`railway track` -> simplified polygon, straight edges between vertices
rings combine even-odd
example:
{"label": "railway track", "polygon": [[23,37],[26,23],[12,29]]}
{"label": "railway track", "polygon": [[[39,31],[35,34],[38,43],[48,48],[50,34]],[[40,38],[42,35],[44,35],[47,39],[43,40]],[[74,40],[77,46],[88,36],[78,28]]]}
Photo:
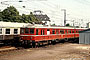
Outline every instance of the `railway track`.
{"label": "railway track", "polygon": [[[9,46],[3,46],[1,47],[0,48],[0,54],[2,52],[6,52],[13,51],[26,49],[32,48],[34,48],[29,46],[25,47],[21,47]],[[43,44],[45,45],[41,45],[35,48],[43,47],[41,48],[45,47],[49,47],[47,46],[52,45],[54,44]]]}
{"label": "railway track", "polygon": [[9,51],[17,50],[17,48],[8,46],[5,46],[0,48],[0,52],[4,52]]}
{"label": "railway track", "polygon": [[[0,47],[0,52],[6,52],[18,50],[28,49],[29,48],[34,48],[30,46],[25,45],[27,46],[26,47],[24,46],[16,46],[18,47],[14,46],[4,46]],[[74,43],[71,41],[66,42],[68,41],[61,41],[59,42],[55,42],[55,44],[50,43],[52,44],[46,44],[37,46],[36,48],[43,47],[41,48],[45,47],[48,47],[50,45],[55,45],[61,43]],[[76,43],[78,42],[73,42]]]}
{"label": "railway track", "polygon": [[25,49],[26,48],[21,47],[17,47],[7,46],[2,46],[4,47],[0,47],[0,53],[3,52],[7,52],[12,51]]}

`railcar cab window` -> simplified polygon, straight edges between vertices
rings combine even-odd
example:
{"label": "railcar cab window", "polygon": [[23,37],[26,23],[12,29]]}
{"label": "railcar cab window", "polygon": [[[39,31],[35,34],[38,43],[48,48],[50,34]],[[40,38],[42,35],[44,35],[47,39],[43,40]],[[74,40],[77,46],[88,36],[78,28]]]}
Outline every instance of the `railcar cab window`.
{"label": "railcar cab window", "polygon": [[36,29],[36,35],[38,35],[38,29]]}
{"label": "railcar cab window", "polygon": [[74,33],[74,30],[72,30],[72,33]]}
{"label": "railcar cab window", "polygon": [[78,30],[76,30],[76,33],[78,33]]}
{"label": "railcar cab window", "polygon": [[26,35],[27,34],[29,33],[29,29],[27,27],[25,30]]}
{"label": "railcar cab window", "polygon": [[68,33],[71,33],[71,30],[68,30]]}
{"label": "railcar cab window", "polygon": [[2,34],[2,29],[0,29],[0,34]]}
{"label": "railcar cab window", "polygon": [[14,34],[17,34],[18,33],[18,29],[14,29]]}
{"label": "railcar cab window", "polygon": [[30,34],[34,34],[34,29],[32,29],[34,28],[30,29]]}
{"label": "railcar cab window", "polygon": [[67,34],[67,30],[65,30],[65,34]]}
{"label": "railcar cab window", "polygon": [[44,29],[43,31],[43,36],[44,34]]}
{"label": "railcar cab window", "polygon": [[52,30],[52,34],[55,34],[55,30]]}
{"label": "railcar cab window", "polygon": [[64,34],[64,30],[60,30],[60,34]]}
{"label": "railcar cab window", "polygon": [[10,34],[10,29],[6,29],[6,34]]}
{"label": "railcar cab window", "polygon": [[21,29],[21,34],[24,34],[24,29]]}
{"label": "railcar cab window", "polygon": [[59,30],[56,30],[56,34],[59,34]]}

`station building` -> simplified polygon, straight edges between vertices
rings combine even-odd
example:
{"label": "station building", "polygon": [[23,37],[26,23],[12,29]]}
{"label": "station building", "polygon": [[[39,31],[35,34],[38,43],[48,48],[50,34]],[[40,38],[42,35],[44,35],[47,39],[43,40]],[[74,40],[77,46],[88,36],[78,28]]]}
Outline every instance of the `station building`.
{"label": "station building", "polygon": [[90,29],[85,29],[87,30],[80,31],[79,34],[79,43],[82,44],[90,44]]}
{"label": "station building", "polygon": [[90,22],[87,23],[87,28],[90,28]]}

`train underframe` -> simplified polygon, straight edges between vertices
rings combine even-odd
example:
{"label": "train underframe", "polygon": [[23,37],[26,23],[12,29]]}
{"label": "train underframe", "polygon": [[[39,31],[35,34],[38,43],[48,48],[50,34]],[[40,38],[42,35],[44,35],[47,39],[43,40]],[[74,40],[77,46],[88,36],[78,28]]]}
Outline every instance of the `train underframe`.
{"label": "train underframe", "polygon": [[71,38],[66,38],[60,39],[46,40],[39,41],[31,40],[20,40],[20,37],[18,36],[16,37],[12,38],[14,39],[4,40],[0,40],[0,43],[3,43],[5,45],[9,45],[18,47],[22,46],[23,47],[30,47],[34,48],[46,45],[51,45],[51,44],[55,45],[57,43],[72,42],[77,42],[78,44],[79,39],[78,41],[79,37]]}
{"label": "train underframe", "polygon": [[24,47],[30,47],[34,48],[46,45],[52,45],[50,44],[55,45],[57,43],[62,43],[67,42],[78,43],[79,41],[79,37],[75,37],[77,38],[69,38],[59,39],[49,40],[37,41],[33,40],[35,41],[29,40],[21,40],[21,44],[19,41],[19,45],[20,45]]}
{"label": "train underframe", "polygon": [[0,46],[4,46],[2,45],[6,46],[11,45],[15,45],[13,44],[18,42],[20,37],[18,36],[20,35],[0,35]]}

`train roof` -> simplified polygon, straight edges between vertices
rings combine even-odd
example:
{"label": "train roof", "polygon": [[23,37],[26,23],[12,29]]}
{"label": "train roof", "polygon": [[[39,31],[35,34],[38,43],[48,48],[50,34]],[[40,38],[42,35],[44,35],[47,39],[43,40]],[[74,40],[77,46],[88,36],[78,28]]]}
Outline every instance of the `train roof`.
{"label": "train roof", "polygon": [[31,24],[29,23],[23,23],[11,22],[6,22],[0,21],[0,28],[9,28],[7,27],[12,28],[10,27],[17,28],[23,27],[29,25]]}
{"label": "train roof", "polygon": [[52,26],[40,25],[28,25],[23,28],[47,28],[60,29],[88,29],[86,28],[76,28],[70,27],[58,26]]}

